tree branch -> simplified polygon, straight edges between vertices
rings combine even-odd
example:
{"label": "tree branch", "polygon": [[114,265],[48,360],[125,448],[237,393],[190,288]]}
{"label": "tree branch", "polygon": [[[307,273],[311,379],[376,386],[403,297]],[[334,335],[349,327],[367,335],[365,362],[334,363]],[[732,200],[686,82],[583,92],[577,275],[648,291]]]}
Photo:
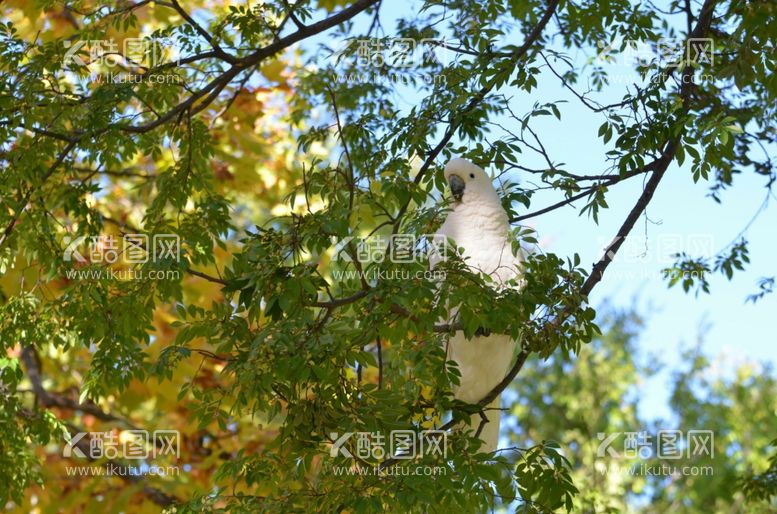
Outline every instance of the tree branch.
{"label": "tree branch", "polygon": [[17,205],[15,209],[12,218],[6,226],[0,239],[0,250],[5,245],[13,231],[23,211],[30,199],[33,193],[47,181],[58,167],[77,144],[77,140],[71,140],[60,153],[53,164],[47,170],[44,174],[39,185],[31,187],[24,195],[22,199]]}
{"label": "tree branch", "polygon": [[513,223],[532,218],[571,204],[578,200],[591,194],[596,189],[603,186],[608,187],[633,177],[639,175],[652,171],[657,167],[659,160],[656,160],[637,170],[621,175],[615,175],[601,182],[591,185],[584,190],[570,197],[544,208],[519,216],[511,218],[509,222]]}
{"label": "tree branch", "polygon": [[[496,82],[492,80],[475,95],[459,114],[458,118],[452,119],[442,138],[427,156],[414,179],[415,185],[419,184],[437,157],[452,138],[461,123],[461,118],[479,105],[495,86]],[[541,35],[544,29],[558,6],[558,0],[550,0],[545,13],[520,47],[509,55],[516,62],[525,56],[528,51]],[[409,198],[402,206],[395,218],[392,234],[396,233],[411,202]]]}
{"label": "tree branch", "polygon": [[[682,131],[666,144],[661,156],[655,163],[654,172],[634,206],[618,231],[615,238],[602,257],[593,267],[591,274],[581,287],[582,296],[587,297],[602,278],[605,271],[615,256],[622,243],[648,205],[674,156],[680,141]],[[518,355],[516,361],[507,374],[477,405],[481,409],[486,406],[507,388],[523,367],[530,353],[527,348],[523,348]],[[705,0],[695,28],[689,36],[689,39],[702,38],[708,33],[716,0]],[[687,114],[690,109],[690,96],[693,86],[693,67],[689,65],[684,69],[680,94],[683,106],[682,113]],[[558,316],[544,326],[543,331],[555,330],[559,326],[573,313],[573,307],[568,307]],[[379,465],[381,470],[395,463],[397,459],[388,459]],[[442,426],[439,430],[449,430],[457,424],[452,420]]]}
{"label": "tree branch", "polygon": [[[85,413],[103,421],[118,421],[126,424],[134,429],[135,427],[129,421],[101,410],[98,405],[81,403],[56,393],[51,393],[44,388],[41,372],[39,357],[32,346],[26,345],[22,348],[21,359],[25,366],[28,378],[33,388],[33,392],[41,406],[47,408],[54,407],[65,408]],[[182,501],[176,497],[168,494],[157,488],[144,484],[143,493],[154,503],[161,506],[168,506]],[[88,438],[83,438],[72,444],[78,448],[88,460],[95,461],[90,452],[90,444]],[[137,483],[143,480],[140,476],[128,475],[118,475],[125,481],[131,483]],[[71,435],[80,432],[76,429],[72,428]]]}
{"label": "tree branch", "polygon": [[236,59],[224,51],[215,40],[212,35],[208,32],[191,17],[181,6],[177,0],[171,0],[171,4],[163,4],[171,7],[209,43],[218,57],[228,62],[233,63]]}

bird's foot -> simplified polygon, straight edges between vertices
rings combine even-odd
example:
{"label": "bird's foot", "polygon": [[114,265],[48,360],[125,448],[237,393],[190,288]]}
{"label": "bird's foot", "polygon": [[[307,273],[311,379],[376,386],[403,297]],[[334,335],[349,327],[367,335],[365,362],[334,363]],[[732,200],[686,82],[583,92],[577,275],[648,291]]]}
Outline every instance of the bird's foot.
{"label": "bird's foot", "polygon": [[475,332],[475,335],[478,336],[486,337],[491,335],[491,331],[488,329],[484,327],[478,327]]}

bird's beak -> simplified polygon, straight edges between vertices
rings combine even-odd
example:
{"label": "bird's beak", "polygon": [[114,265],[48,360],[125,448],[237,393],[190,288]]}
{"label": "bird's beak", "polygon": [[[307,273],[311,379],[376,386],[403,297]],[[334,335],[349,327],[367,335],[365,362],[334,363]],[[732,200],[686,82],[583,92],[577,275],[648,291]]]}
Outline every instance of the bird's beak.
{"label": "bird's beak", "polygon": [[453,196],[456,201],[461,201],[464,191],[465,187],[465,183],[463,179],[457,175],[451,174],[448,178],[448,182]]}

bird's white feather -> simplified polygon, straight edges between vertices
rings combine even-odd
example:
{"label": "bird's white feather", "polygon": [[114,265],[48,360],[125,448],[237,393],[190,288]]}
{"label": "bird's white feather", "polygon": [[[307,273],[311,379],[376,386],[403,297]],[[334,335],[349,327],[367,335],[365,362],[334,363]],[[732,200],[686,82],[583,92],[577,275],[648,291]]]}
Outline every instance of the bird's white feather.
{"label": "bird's white feather", "polygon": [[[454,174],[464,180],[465,186],[461,199],[454,204],[437,234],[453,239],[462,252],[465,262],[471,269],[491,276],[496,287],[503,286],[506,282],[519,276],[521,258],[513,255],[509,237],[509,221],[498,195],[485,171],[465,159],[452,159],[445,168],[446,180]],[[453,392],[456,398],[469,403],[476,403],[483,399],[506,375],[515,352],[516,342],[506,335],[496,334],[485,336],[476,336],[468,341],[460,330],[450,337],[448,343],[448,358],[457,363],[461,376],[460,383]],[[480,451],[493,452],[497,447],[499,431],[500,401],[498,396],[486,409],[487,422],[481,430],[480,437],[483,442]],[[469,426],[475,432],[483,419],[478,415],[474,415]],[[455,318],[456,311],[455,307],[450,310],[449,318]]]}

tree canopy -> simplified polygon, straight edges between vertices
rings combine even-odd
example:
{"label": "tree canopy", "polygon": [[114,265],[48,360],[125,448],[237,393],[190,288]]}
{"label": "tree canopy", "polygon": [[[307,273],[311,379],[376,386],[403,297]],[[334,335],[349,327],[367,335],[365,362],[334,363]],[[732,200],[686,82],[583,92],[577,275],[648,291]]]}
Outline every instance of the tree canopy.
{"label": "tree canopy", "polygon": [[[703,352],[704,333],[692,347],[683,350],[683,366],[668,368],[638,345],[645,321],[633,312],[613,310],[611,306],[603,306],[601,313],[603,334],[584,347],[573,361],[556,354],[546,362],[534,361],[527,365],[512,387],[516,398],[511,413],[515,418],[515,426],[510,431],[510,446],[526,447],[541,439],[555,440],[569,452],[573,481],[580,492],[576,497],[574,512],[607,512],[764,513],[773,511],[773,504],[746,500],[750,498],[767,500],[774,490],[769,483],[772,442],[777,425],[774,400],[777,380],[773,367],[747,362],[720,371],[728,356],[721,355],[712,359]],[[598,434],[643,433],[654,440],[661,431],[687,429],[699,426],[714,433],[714,450],[709,458],[685,454],[680,459],[662,460],[655,450],[655,441],[646,441],[653,451],[624,456],[624,436],[614,440],[615,453],[601,452]],[[641,391],[659,370],[670,374],[670,416],[665,419],[648,415],[640,406]],[[669,475],[657,471],[668,464],[677,472]]]}
{"label": "tree canopy", "polygon": [[[646,501],[665,512],[765,512],[775,504],[776,461],[765,453],[775,430],[774,375],[741,368],[733,379],[704,379],[705,358],[689,352],[674,382],[673,405],[680,426],[715,429],[719,446],[713,483],[693,476],[674,482],[623,477],[615,484],[592,483],[592,435],[646,422],[623,395],[642,372],[625,352],[628,320],[599,317],[588,300],[668,173],[688,173],[716,202],[724,202],[743,174],[759,176],[768,196],[777,178],[772,160],[775,139],[777,4],[769,0],[671,0],[644,3],[625,0],[430,0],[412,3],[388,25],[386,11],[397,7],[381,0],[215,1],[8,0],[0,27],[0,345],[0,500],[21,510],[300,512],[477,512],[497,508],[536,512],[618,512]],[[526,255],[520,289],[499,290],[465,265],[455,247],[443,249],[445,260],[430,273],[429,251],[449,204],[441,167],[459,155],[494,173],[513,228],[512,244]],[[506,378],[475,406],[455,401],[450,393],[459,371],[445,362],[444,340],[455,330],[509,334],[522,343]],[[537,120],[564,122],[569,104],[542,96],[539,81],[552,80],[570,92],[599,124],[604,168],[582,169],[547,152]],[[622,220],[601,258],[592,263],[544,251],[526,222],[570,204],[593,223],[606,216]],[[731,277],[749,261],[744,237],[714,256],[680,254],[666,273],[668,286],[680,283],[685,291],[710,292],[710,273]],[[515,449],[491,455],[477,452],[478,439],[453,428],[511,387]],[[444,450],[404,459],[397,452],[361,455],[355,434],[387,435],[394,430],[407,433],[443,435]],[[639,50],[628,85],[621,88],[607,66],[611,54]],[[607,198],[621,183],[644,183],[626,211],[608,210]],[[771,293],[775,278],[764,276],[752,301]],[[130,455],[128,440],[145,433],[148,440],[133,448],[146,456]],[[586,424],[574,415],[601,402]],[[552,204],[538,203],[538,190],[554,195]],[[444,324],[450,305],[459,308],[456,320]],[[110,477],[88,473],[125,466]]]}

